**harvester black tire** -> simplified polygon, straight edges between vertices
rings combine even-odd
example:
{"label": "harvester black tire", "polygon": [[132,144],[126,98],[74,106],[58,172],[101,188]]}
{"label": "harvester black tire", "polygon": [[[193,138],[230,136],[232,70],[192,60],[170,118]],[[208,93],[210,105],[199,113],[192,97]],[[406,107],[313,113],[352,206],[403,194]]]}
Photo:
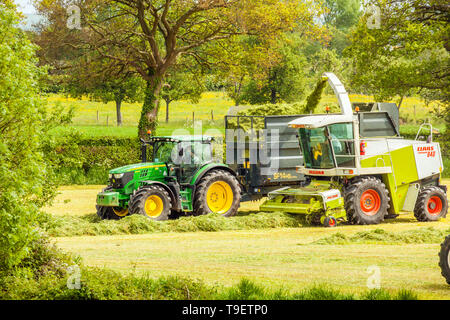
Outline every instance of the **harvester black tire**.
{"label": "harvester black tire", "polygon": [[[120,208],[105,207],[96,205],[97,214],[100,219],[103,220],[119,220],[123,218],[128,215],[128,211],[124,216],[120,216],[115,213],[115,209],[118,212],[124,209]],[[110,187],[107,188],[103,189],[102,192],[106,192],[114,190]]]}
{"label": "harvester black tire", "polygon": [[197,186],[193,203],[194,215],[197,216],[206,215],[215,213],[209,206],[207,197],[209,189],[215,184],[220,182],[224,183],[230,187],[233,197],[230,205],[225,205],[226,212],[216,212],[225,217],[231,217],[236,215],[240,206],[241,196],[241,187],[236,177],[227,171],[221,170],[214,170],[203,177]]}
{"label": "harvester black tire", "polygon": [[[154,184],[153,186],[142,187],[136,191],[130,198],[129,207],[130,214],[137,214],[142,215],[154,221],[164,221],[168,220],[171,214],[172,202],[169,193],[163,188]],[[147,206],[150,201],[155,207],[152,212],[152,208]]]}
{"label": "harvester black tire", "polygon": [[446,217],[448,210],[448,201],[446,193],[439,187],[431,186],[423,189],[420,193],[418,197],[414,211],[414,214],[417,220],[421,222],[426,222],[437,221],[441,219]]}
{"label": "harvester black tire", "polygon": [[448,284],[450,284],[450,234],[441,245],[441,250],[439,254],[440,260],[439,266],[441,267],[443,277],[445,278]]}
{"label": "harvester black tire", "polygon": [[373,225],[380,224],[388,213],[390,206],[390,200],[389,193],[384,183],[380,180],[374,177],[363,177],[361,178],[357,178],[351,181],[349,186],[347,186],[344,193],[345,195],[345,206],[348,222],[354,225]]}

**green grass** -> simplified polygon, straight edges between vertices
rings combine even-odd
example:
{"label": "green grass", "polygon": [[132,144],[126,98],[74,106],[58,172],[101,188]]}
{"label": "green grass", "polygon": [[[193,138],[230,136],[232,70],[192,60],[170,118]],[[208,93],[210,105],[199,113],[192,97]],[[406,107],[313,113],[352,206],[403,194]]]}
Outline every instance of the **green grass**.
{"label": "green grass", "polygon": [[147,275],[124,275],[107,269],[91,268],[82,268],[81,273],[81,288],[76,290],[67,288],[67,277],[56,277],[52,275],[45,275],[38,279],[19,276],[11,276],[0,280],[2,285],[0,293],[0,299],[7,300],[417,300],[418,296],[415,292],[407,290],[367,290],[360,293],[343,293],[324,284],[304,288],[298,291],[292,291],[285,288],[271,289],[253,281],[244,278],[235,285],[228,287],[217,285],[209,285],[200,280],[177,276],[167,277],[162,277],[155,279]]}
{"label": "green grass", "polygon": [[395,232],[389,232],[383,229],[379,229],[359,232],[353,235],[349,236],[343,233],[339,232],[336,233],[313,242],[313,244],[324,245],[335,245],[358,244],[412,244],[435,243],[440,243],[450,232],[450,228],[441,230],[431,227],[427,228],[422,228],[393,233]]}
{"label": "green grass", "polygon": [[[94,215],[95,196],[101,186],[88,187],[64,187],[52,207],[45,210],[56,217],[54,226],[49,221],[47,226],[53,234],[67,236],[54,238],[58,246],[68,252],[81,256],[86,265],[92,267],[106,267],[126,276],[132,273],[155,280],[172,276],[193,279],[201,279],[208,286],[236,287],[244,277],[271,294],[278,292],[280,288],[292,293],[299,293],[308,288],[326,285],[342,295],[351,295],[357,298],[370,297],[383,299],[387,290],[391,297],[409,289],[421,299],[450,299],[450,291],[440,273],[437,254],[439,250],[439,236],[450,228],[450,218],[433,223],[417,222],[412,214],[406,214],[377,226],[358,226],[342,225],[335,229],[302,225],[302,219],[284,214],[252,214],[259,204],[245,203],[239,217],[227,219],[215,216],[192,218],[155,224],[139,217],[133,217],[120,221],[99,222]],[[367,267],[380,266],[382,274],[382,291],[367,292]],[[333,241],[338,233],[344,235],[345,243],[338,245]],[[296,297],[311,296],[313,291]],[[77,233],[84,236],[72,236]]]}

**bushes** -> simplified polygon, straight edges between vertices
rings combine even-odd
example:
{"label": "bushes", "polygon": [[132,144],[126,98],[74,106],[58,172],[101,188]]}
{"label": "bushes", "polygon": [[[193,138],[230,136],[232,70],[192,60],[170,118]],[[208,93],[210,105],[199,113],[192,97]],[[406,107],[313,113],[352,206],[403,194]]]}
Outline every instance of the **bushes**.
{"label": "bushes", "polygon": [[83,136],[78,132],[74,130],[65,130],[63,135],[58,135],[56,131],[51,137],[50,142],[45,145],[44,152],[47,158],[52,162],[58,177],[58,183],[68,185],[77,184],[81,185],[86,184],[106,184],[109,170],[140,161],[140,144],[138,139],[113,137],[107,137],[87,138]]}

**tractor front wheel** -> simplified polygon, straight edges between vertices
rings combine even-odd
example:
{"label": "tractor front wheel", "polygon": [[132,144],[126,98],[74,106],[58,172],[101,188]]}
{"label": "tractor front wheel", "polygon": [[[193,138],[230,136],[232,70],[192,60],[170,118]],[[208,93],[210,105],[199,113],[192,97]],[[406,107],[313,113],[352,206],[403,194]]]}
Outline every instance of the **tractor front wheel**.
{"label": "tractor front wheel", "polygon": [[450,283],[450,234],[441,245],[441,250],[439,255],[440,259],[440,263],[439,264],[441,268],[442,272],[442,274],[446,280],[449,285]]}
{"label": "tractor front wheel", "polygon": [[390,199],[388,191],[384,183],[380,180],[374,177],[364,177],[352,180],[345,191],[345,207],[348,220],[351,224],[358,225],[372,225],[381,223],[387,214],[390,206]]}
{"label": "tractor front wheel", "polygon": [[199,183],[195,194],[194,205],[194,214],[197,216],[215,213],[220,214],[225,217],[230,217],[236,215],[240,206],[241,194],[241,188],[237,178],[228,172],[221,170],[216,170],[207,174]]}
{"label": "tractor front wheel", "polygon": [[156,221],[164,221],[168,220],[171,213],[172,206],[171,199],[167,191],[161,187],[157,186],[149,186],[147,187],[143,187],[136,191],[131,198],[129,206],[130,210],[130,214],[139,214],[145,216],[150,219]]}
{"label": "tractor front wheel", "polygon": [[423,222],[433,221],[437,221],[443,218],[447,215],[448,207],[448,202],[447,197],[445,193],[441,188],[432,186],[434,187],[428,187],[422,190],[418,197],[414,211],[414,214],[417,220]]}
{"label": "tractor front wheel", "polygon": [[[129,214],[129,212],[127,208],[119,208],[98,206],[98,204],[96,207],[98,217],[102,220],[119,220],[125,217]],[[103,189],[102,192],[106,192],[114,190],[110,187],[107,188]]]}

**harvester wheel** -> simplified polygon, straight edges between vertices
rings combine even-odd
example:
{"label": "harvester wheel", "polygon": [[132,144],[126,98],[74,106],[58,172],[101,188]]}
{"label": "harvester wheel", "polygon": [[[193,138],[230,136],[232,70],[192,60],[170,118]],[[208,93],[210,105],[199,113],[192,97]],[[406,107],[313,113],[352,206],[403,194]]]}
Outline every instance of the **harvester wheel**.
{"label": "harvester wheel", "polygon": [[414,214],[418,221],[424,222],[431,221],[437,221],[442,218],[446,217],[448,210],[448,202],[446,194],[442,189],[438,187],[433,186],[424,188],[420,193],[414,210]]}
{"label": "harvester wheel", "polygon": [[387,214],[390,207],[390,199],[388,191],[384,183],[380,180],[374,177],[364,177],[352,180],[345,191],[345,207],[349,223],[356,225],[369,225],[378,224],[382,222]]}
{"label": "harvester wheel", "polygon": [[337,220],[333,217],[326,217],[324,221],[324,226],[328,228],[332,228],[337,227]]}
{"label": "harvester wheel", "polygon": [[200,182],[197,187],[194,200],[194,215],[199,216],[214,213],[218,213],[225,217],[230,217],[236,215],[240,206],[241,194],[241,188],[237,178],[228,172],[221,170],[216,170],[207,174]]}
{"label": "harvester wheel", "polygon": [[[127,208],[118,208],[108,207],[98,206],[97,204],[96,208],[98,217],[102,220],[119,220],[127,216],[129,213]],[[114,190],[110,187],[107,188],[103,189],[102,192],[106,192]]]}
{"label": "harvester wheel", "polygon": [[143,187],[136,191],[132,196],[130,200],[130,214],[139,214],[145,216],[150,219],[156,221],[163,221],[168,220],[171,213],[172,205],[170,196],[167,191],[162,188],[163,187],[152,185],[154,186]]}
{"label": "harvester wheel", "polygon": [[440,259],[440,263],[439,264],[441,268],[442,272],[442,274],[446,280],[449,285],[450,283],[450,234],[441,245],[441,250],[439,254]]}

